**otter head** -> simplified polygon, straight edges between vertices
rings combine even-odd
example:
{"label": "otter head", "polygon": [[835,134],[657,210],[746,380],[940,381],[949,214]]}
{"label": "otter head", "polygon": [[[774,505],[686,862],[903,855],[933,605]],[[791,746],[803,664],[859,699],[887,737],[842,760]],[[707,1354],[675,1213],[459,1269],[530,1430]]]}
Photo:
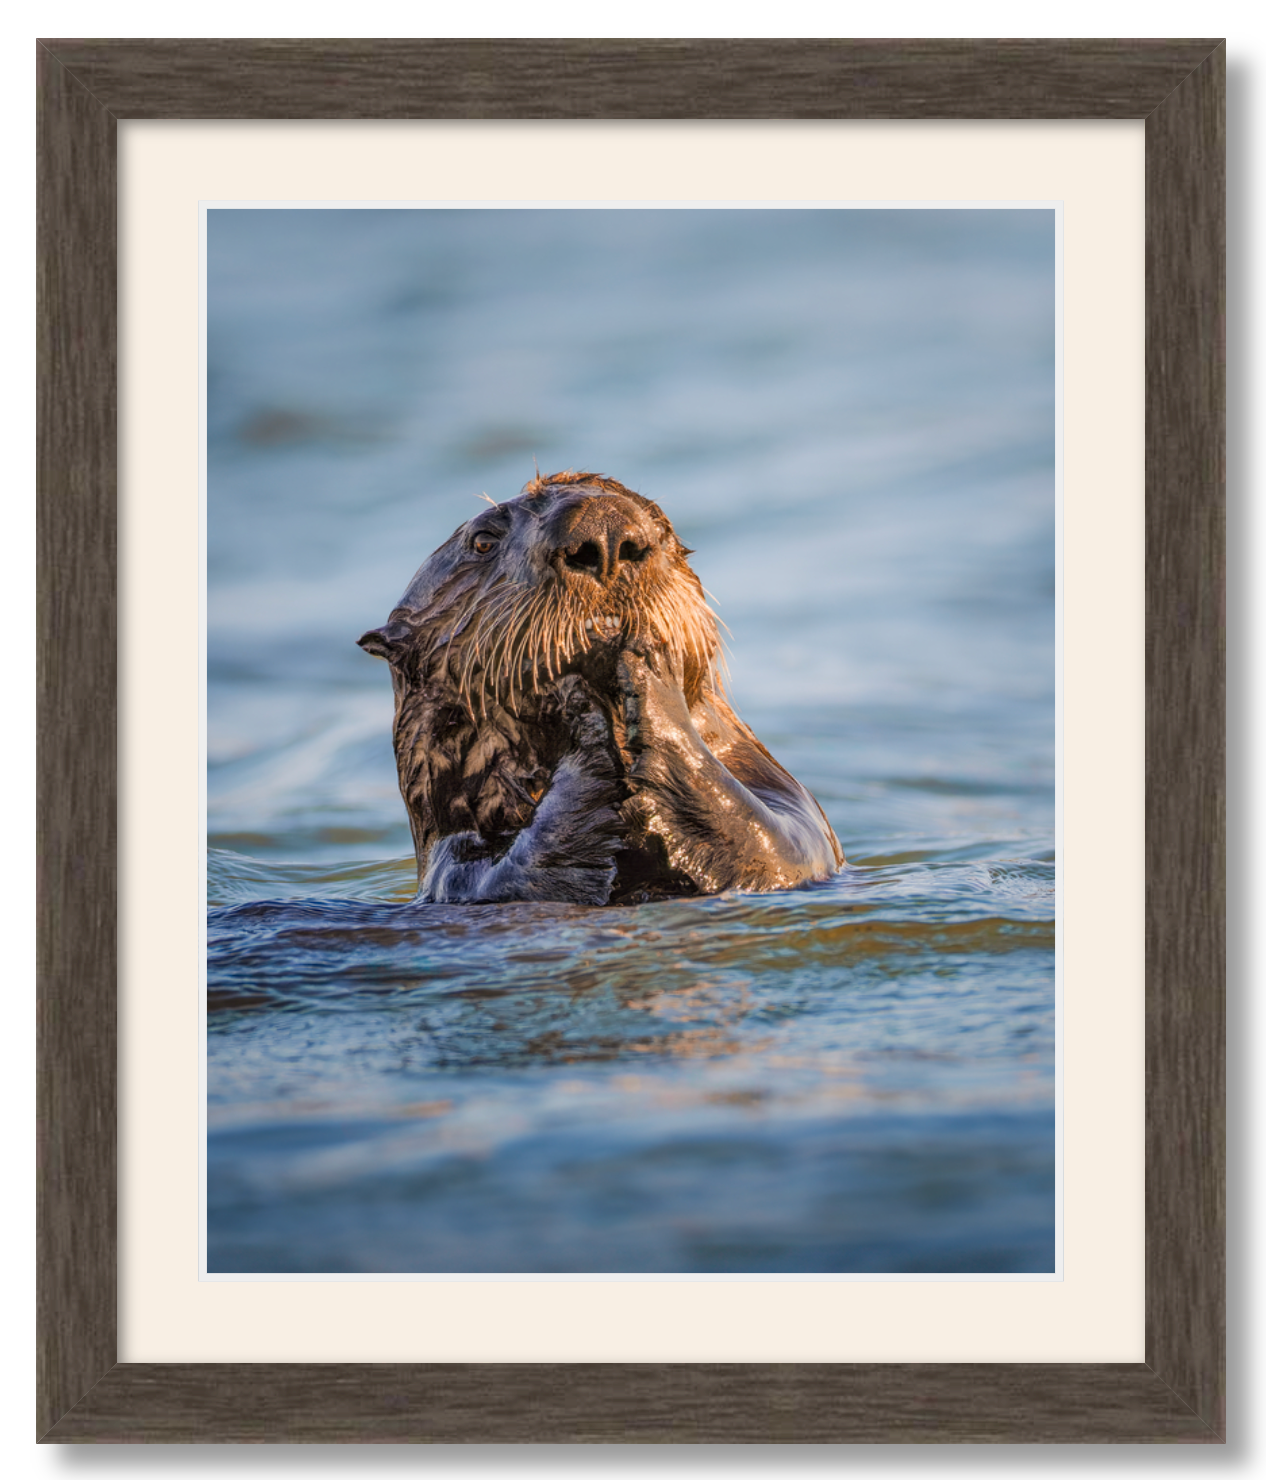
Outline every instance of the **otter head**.
{"label": "otter head", "polygon": [[690,705],[715,681],[720,647],[715,621],[672,525],[656,504],[610,479],[570,471],[533,479],[517,498],[488,508],[459,528],[419,569],[385,625],[362,635],[359,646],[391,663],[397,694],[415,687],[449,691],[474,718],[493,705],[514,715],[530,711],[536,698],[564,673],[581,672],[599,689],[608,691],[620,647],[634,639],[661,647]]}

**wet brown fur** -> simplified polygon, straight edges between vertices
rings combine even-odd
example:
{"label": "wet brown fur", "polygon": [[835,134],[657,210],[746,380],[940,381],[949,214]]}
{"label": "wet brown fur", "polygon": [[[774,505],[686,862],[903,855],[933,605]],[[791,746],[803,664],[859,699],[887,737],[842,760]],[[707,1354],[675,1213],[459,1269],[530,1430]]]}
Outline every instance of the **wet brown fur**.
{"label": "wet brown fur", "polygon": [[[368,650],[391,658],[396,702],[394,740],[402,794],[409,812],[421,877],[435,841],[458,833],[475,832],[493,848],[505,846],[529,823],[560,762],[575,743],[560,701],[560,683],[575,685],[577,675],[606,711],[613,803],[623,816],[623,848],[614,899],[636,892],[688,893],[718,887],[715,861],[694,870],[686,771],[678,781],[672,838],[665,839],[664,813],[639,796],[634,772],[651,730],[623,685],[628,652],[647,654],[680,697],[702,741],[736,780],[768,800],[794,789],[818,816],[838,865],[839,849],[816,804],[733,713],[723,690],[721,645],[716,621],[682,545],[659,506],[608,477],[570,470],[533,478],[514,501],[520,519],[540,502],[542,518],[554,517],[561,492],[610,494],[631,502],[654,527],[657,539],[616,581],[574,580],[561,569],[533,568],[516,580],[514,566],[523,549],[510,538],[480,565],[462,555],[481,521],[495,521],[498,505],[461,528],[427,563],[441,573],[428,581],[424,604],[398,606],[385,627],[361,640]],[[700,847],[714,855],[706,811],[699,817]],[[610,632],[586,630],[585,620],[612,622]],[[773,873],[769,881],[739,887],[783,887]],[[668,857],[674,845],[682,868]]]}

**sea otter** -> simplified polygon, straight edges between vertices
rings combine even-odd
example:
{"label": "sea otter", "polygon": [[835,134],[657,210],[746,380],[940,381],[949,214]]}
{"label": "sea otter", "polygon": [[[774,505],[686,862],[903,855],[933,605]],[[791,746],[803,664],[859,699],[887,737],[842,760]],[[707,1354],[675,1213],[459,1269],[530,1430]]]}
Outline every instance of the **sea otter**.
{"label": "sea otter", "polygon": [[493,505],[460,527],[419,569],[386,623],[359,638],[360,647],[390,663],[395,698],[394,745],[401,792],[409,815],[418,866],[419,902],[550,900],[602,905],[728,890],[772,891],[830,877],[845,860],[821,808],[734,714],[722,692],[718,627],[683,546],[659,506],[610,478],[568,471],[532,479],[515,498]]}

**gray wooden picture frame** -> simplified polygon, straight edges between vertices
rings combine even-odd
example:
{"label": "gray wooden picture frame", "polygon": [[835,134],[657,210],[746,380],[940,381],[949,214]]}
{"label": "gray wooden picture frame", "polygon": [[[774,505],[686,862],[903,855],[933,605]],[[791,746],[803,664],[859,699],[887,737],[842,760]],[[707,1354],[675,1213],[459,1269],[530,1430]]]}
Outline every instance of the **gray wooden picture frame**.
{"label": "gray wooden picture frame", "polygon": [[[1221,1442],[1224,1439],[1224,45],[1216,41],[47,41],[39,43],[39,1437],[46,1442]],[[150,1364],[116,1363],[116,120],[214,118],[1129,118],[1146,120],[1146,1360],[1136,1364]]]}

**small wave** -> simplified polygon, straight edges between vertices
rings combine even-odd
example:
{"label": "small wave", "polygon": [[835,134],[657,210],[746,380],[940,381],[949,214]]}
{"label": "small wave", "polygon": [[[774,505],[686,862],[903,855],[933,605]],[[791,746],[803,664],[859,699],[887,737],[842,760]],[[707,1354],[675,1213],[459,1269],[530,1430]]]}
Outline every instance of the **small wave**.
{"label": "small wave", "polygon": [[228,849],[212,847],[207,854],[207,902],[210,907],[231,906],[262,899],[284,900],[325,899],[383,900],[400,901],[411,898],[416,891],[416,866],[413,858],[335,865],[295,862],[266,862]]}
{"label": "small wave", "polygon": [[[1053,951],[1053,920],[997,911],[998,893],[960,878],[935,901],[928,892],[853,888],[846,884],[778,895],[729,895],[616,909],[535,903],[463,906],[398,904],[353,899],[254,901],[211,912],[208,931],[208,1004],[214,1011],[295,1010],[305,1004],[331,1010],[374,1004],[391,1008],[465,995],[489,998],[541,992],[573,1005],[597,992],[625,1000],[658,991],[678,974],[736,973],[770,983],[803,979],[838,981],[842,988],[861,974],[894,980],[926,960],[982,961],[1008,953]],[[1012,883],[1022,904],[1031,881],[1023,869]]]}

